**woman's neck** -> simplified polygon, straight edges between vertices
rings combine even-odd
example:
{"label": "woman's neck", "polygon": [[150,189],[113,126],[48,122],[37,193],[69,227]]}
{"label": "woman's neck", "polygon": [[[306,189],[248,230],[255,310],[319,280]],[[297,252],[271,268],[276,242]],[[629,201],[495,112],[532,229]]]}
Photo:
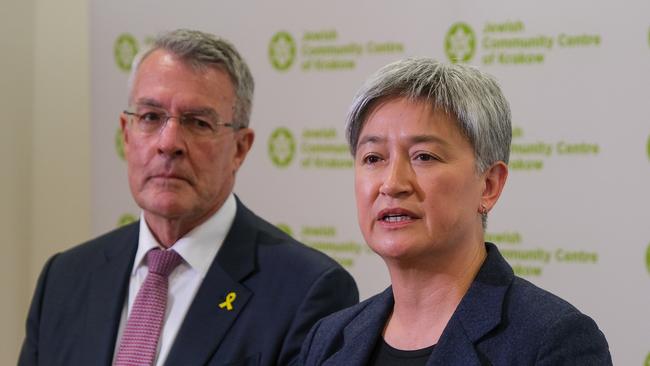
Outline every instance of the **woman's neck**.
{"label": "woman's neck", "polygon": [[424,348],[437,343],[443,331],[464,295],[467,291],[486,257],[486,247],[482,244],[473,245],[463,250],[455,250],[451,253],[433,258],[424,258],[416,263],[388,263],[395,302],[394,308],[384,331],[384,340],[396,349],[411,350]]}

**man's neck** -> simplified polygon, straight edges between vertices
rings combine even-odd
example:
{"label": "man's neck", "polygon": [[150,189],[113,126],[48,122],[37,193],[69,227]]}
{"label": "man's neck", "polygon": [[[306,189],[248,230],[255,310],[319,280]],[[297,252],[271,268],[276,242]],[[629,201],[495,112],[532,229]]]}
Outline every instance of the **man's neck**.
{"label": "man's neck", "polygon": [[221,206],[218,206],[200,216],[192,218],[168,218],[153,214],[149,212],[145,211],[144,216],[147,225],[153,236],[163,247],[168,248],[172,247],[176,242],[192,230],[202,224],[218,211]]}

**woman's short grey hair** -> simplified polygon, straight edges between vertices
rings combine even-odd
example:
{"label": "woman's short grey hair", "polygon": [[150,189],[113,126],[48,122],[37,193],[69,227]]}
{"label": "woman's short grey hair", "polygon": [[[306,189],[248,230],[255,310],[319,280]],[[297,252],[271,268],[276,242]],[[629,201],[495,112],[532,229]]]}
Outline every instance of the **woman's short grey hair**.
{"label": "woman's short grey hair", "polygon": [[455,119],[459,129],[470,142],[473,147],[477,163],[477,171],[482,173],[498,160],[508,164],[512,131],[509,105],[495,79],[474,67],[460,64],[443,64],[429,58],[411,58],[398,61],[385,66],[367,80],[355,97],[347,118],[346,134],[352,155],[356,155],[357,145],[360,133],[369,114],[380,102],[395,98],[403,97],[415,101],[429,103],[434,109],[441,108]]}
{"label": "woman's short grey hair", "polygon": [[129,99],[131,99],[133,84],[138,67],[145,58],[154,51],[160,49],[173,53],[197,70],[203,70],[208,67],[218,68],[228,73],[235,89],[236,99],[233,124],[240,128],[248,127],[251,113],[254,88],[254,83],[252,75],[246,63],[231,43],[214,35],[199,31],[183,29],[179,29],[158,35],[154,40],[152,46],[143,52],[134,60],[129,81]]}

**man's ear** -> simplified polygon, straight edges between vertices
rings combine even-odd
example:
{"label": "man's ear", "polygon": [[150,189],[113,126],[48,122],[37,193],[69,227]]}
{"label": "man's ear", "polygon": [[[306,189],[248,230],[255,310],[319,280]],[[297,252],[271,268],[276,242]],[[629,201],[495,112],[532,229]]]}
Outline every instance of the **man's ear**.
{"label": "man's ear", "polygon": [[120,113],[119,121],[123,140],[124,152],[125,156],[127,155],[129,138],[128,132],[129,132],[127,128],[128,118],[124,113]]}
{"label": "man's ear", "polygon": [[236,139],[236,150],[234,158],[234,168],[233,175],[240,168],[244,161],[253,144],[255,135],[253,130],[250,128],[243,128],[235,131]]}
{"label": "man's ear", "polygon": [[484,210],[489,211],[493,208],[499,198],[504,187],[508,176],[508,166],[502,161],[497,161],[485,171],[482,175],[484,182],[484,186],[481,198],[481,206]]}

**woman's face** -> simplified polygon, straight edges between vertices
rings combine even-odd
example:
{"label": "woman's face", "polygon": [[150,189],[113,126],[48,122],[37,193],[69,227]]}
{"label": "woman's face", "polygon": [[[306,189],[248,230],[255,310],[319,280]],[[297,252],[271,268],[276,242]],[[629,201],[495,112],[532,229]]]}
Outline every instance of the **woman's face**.
{"label": "woman's face", "polygon": [[373,250],[386,260],[421,259],[425,256],[435,256],[466,244],[473,245],[478,241],[482,243],[482,224],[479,210],[487,182],[483,174],[477,174],[473,149],[469,141],[463,136],[452,118],[442,111],[434,110],[425,103],[410,101],[404,98],[394,98],[379,104],[369,114],[359,137],[355,159],[355,187],[359,224],[366,241]]}

